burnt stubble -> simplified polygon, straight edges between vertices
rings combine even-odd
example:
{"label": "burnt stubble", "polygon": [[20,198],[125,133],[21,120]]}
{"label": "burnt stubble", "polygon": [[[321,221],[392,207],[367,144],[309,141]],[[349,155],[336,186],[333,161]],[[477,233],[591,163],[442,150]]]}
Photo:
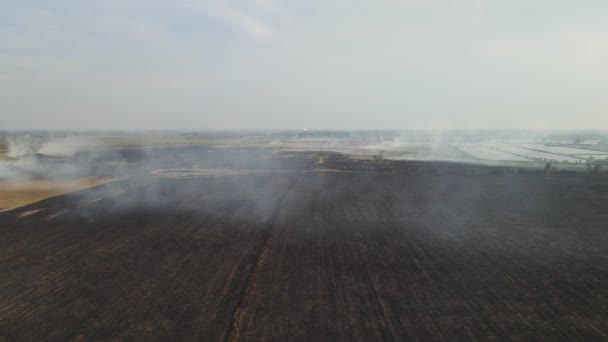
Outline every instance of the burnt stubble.
{"label": "burnt stubble", "polygon": [[[575,340],[602,339],[608,330],[608,238],[607,223],[608,183],[604,178],[525,175],[474,175],[318,172],[288,172],[178,179],[144,177],[129,179],[50,199],[0,215],[0,336],[7,340],[34,340],[168,338],[195,340],[301,339],[306,340],[440,340],[463,339],[490,340],[517,339]],[[18,213],[36,209],[43,209],[21,218]]]}

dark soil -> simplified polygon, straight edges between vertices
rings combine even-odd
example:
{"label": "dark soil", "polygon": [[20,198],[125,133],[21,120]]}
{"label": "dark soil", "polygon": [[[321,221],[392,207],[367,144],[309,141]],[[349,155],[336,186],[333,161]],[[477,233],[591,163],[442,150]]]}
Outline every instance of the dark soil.
{"label": "dark soil", "polygon": [[[189,340],[404,340],[600,340],[608,338],[608,182],[605,178],[572,176],[363,173],[307,173],[297,172],[185,179],[133,178],[73,194],[53,198],[0,215],[0,340],[184,339]],[[32,209],[44,209],[19,219],[19,214]]]}

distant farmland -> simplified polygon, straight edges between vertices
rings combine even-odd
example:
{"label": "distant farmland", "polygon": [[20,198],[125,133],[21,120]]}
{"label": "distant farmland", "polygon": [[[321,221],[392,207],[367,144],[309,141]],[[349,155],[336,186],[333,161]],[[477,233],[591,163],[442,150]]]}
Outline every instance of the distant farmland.
{"label": "distant farmland", "polygon": [[0,338],[10,341],[31,340],[178,338],[197,340],[299,339],[310,340],[392,340],[415,339],[438,340],[468,339],[485,340],[523,339],[564,340],[602,340],[608,330],[608,213],[608,180],[600,177],[545,177],[533,175],[455,175],[371,173],[307,173],[290,172],[189,179],[144,178],[125,180],[47,200],[0,215]]}

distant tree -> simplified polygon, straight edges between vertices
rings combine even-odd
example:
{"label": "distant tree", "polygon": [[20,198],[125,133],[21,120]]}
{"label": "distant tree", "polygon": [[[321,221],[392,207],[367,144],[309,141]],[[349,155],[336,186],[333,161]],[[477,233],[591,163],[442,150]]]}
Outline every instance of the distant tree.
{"label": "distant tree", "polygon": [[381,150],[377,153],[379,154],[374,155],[372,160],[374,161],[372,162],[379,162],[383,160],[384,156],[384,152],[385,151]]}
{"label": "distant tree", "polygon": [[596,164],[593,169],[593,173],[595,174],[599,174],[601,171],[602,166],[600,164]]}
{"label": "distant tree", "polygon": [[552,165],[551,163],[547,162],[544,170],[545,174],[550,175],[558,174],[560,171],[557,167],[553,166]]}
{"label": "distant tree", "polygon": [[592,156],[589,156],[586,163],[587,168],[589,173],[593,172],[593,165],[595,160],[594,159]]}

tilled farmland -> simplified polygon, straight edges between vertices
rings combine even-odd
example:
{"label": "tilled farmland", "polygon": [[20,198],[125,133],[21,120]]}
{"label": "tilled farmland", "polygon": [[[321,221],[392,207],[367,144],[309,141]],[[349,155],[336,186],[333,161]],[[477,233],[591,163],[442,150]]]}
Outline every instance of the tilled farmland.
{"label": "tilled farmland", "polygon": [[577,176],[421,174],[335,172],[288,172],[179,179],[146,177],[132,178],[38,202],[0,215],[0,340],[94,340],[171,338],[193,340],[455,340],[600,340],[608,336],[608,182],[605,178]]}

